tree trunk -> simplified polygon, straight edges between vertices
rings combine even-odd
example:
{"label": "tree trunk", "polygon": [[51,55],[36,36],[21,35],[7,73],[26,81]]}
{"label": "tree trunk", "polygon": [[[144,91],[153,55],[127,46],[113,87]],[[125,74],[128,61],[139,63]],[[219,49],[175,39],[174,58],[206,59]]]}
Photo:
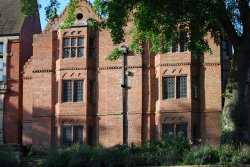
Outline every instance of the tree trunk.
{"label": "tree trunk", "polygon": [[222,129],[221,144],[232,144],[237,145],[243,142],[244,114],[244,98],[247,75],[247,72],[249,67],[248,52],[250,50],[249,46],[245,45],[241,45],[243,46],[236,50],[231,61],[231,65],[230,72],[226,89],[224,96],[225,96],[225,100],[221,118],[222,124]]}

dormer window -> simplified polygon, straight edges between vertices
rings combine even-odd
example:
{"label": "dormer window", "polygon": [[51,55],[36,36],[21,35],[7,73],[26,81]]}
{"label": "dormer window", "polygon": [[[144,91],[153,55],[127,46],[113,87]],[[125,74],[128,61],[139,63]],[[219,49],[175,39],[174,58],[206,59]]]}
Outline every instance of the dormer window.
{"label": "dormer window", "polygon": [[82,37],[66,37],[65,39],[64,37],[63,48],[63,58],[68,58],[83,57],[84,55],[84,38]]}

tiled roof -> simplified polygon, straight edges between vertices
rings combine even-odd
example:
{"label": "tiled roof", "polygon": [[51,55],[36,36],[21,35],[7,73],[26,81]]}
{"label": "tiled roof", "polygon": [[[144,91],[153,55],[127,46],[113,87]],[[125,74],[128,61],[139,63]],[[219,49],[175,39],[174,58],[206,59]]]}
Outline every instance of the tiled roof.
{"label": "tiled roof", "polygon": [[20,0],[0,0],[0,36],[6,35],[19,34],[21,30],[25,17],[25,16],[21,11],[21,4]]}

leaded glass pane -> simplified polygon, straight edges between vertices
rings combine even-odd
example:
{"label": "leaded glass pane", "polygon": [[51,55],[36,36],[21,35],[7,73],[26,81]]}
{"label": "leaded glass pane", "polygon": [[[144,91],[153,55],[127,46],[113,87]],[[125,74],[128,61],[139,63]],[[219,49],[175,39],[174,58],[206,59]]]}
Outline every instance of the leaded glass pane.
{"label": "leaded glass pane", "polygon": [[74,100],[74,101],[79,102],[83,101],[83,81],[75,81],[74,84],[74,97],[75,95]]}
{"label": "leaded glass pane", "polygon": [[248,71],[247,82],[250,82],[250,67]]}
{"label": "leaded glass pane", "polygon": [[0,57],[0,70],[4,69],[3,68],[3,58]]}
{"label": "leaded glass pane", "polygon": [[71,46],[76,46],[76,38],[71,38]]}
{"label": "leaded glass pane", "polygon": [[71,48],[71,57],[76,57],[76,48]]}
{"label": "leaded glass pane", "polygon": [[175,78],[173,77],[166,77],[168,78],[164,78],[163,81],[164,87],[163,98],[165,99],[174,98],[175,96]]}
{"label": "leaded glass pane", "polygon": [[67,145],[72,143],[72,127],[70,126],[67,126],[63,127],[63,144],[66,144]]}
{"label": "leaded glass pane", "polygon": [[171,51],[171,48],[169,47],[164,47],[163,49],[163,53],[167,53]]}
{"label": "leaded glass pane", "polygon": [[69,48],[64,48],[64,58],[69,58],[69,54],[70,50]]}
{"label": "leaded glass pane", "polygon": [[3,74],[3,70],[0,70],[0,81],[2,82],[4,79]]}
{"label": "leaded glass pane", "polygon": [[81,126],[78,126],[74,127],[74,142],[76,142],[82,144],[83,142],[83,127]]}
{"label": "leaded glass pane", "polygon": [[187,77],[183,76],[185,77],[177,77],[177,98],[186,98],[187,96]]}
{"label": "leaded glass pane", "polygon": [[181,40],[180,45],[180,52],[184,52],[187,51],[187,44],[188,38],[187,37],[187,33],[183,32],[181,32],[180,39]]}
{"label": "leaded glass pane", "polygon": [[70,45],[70,38],[65,38],[64,41],[64,47],[69,47]]}
{"label": "leaded glass pane", "polygon": [[165,136],[171,136],[175,135],[174,130],[174,124],[163,124],[162,127],[162,134],[163,138]]}
{"label": "leaded glass pane", "polygon": [[84,55],[84,48],[80,47],[78,49],[78,57],[83,57]]}
{"label": "leaded glass pane", "polygon": [[176,46],[175,44],[172,48],[172,52],[178,52],[178,43]]}
{"label": "leaded glass pane", "polygon": [[3,53],[3,43],[0,43],[0,55],[4,54]]}
{"label": "leaded glass pane", "polygon": [[84,44],[84,38],[78,38],[78,46],[83,46]]}
{"label": "leaded glass pane", "polygon": [[72,81],[63,81],[63,102],[71,102],[72,100]]}
{"label": "leaded glass pane", "polygon": [[176,124],[176,135],[181,135],[186,138],[187,138],[187,124]]}

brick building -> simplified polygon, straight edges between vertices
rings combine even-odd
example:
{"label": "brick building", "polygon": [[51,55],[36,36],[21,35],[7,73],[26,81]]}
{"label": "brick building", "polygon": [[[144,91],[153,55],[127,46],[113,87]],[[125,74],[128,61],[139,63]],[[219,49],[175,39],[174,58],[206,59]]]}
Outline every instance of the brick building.
{"label": "brick building", "polygon": [[41,32],[39,16],[38,14],[32,16],[26,17],[21,11],[21,4],[20,0],[0,0],[0,67],[0,144],[7,143],[22,143],[22,96],[23,83],[22,76],[23,66],[26,61],[32,56],[32,46],[33,34],[39,33]]}
{"label": "brick building", "polygon": [[[89,2],[85,1],[78,4],[76,9],[77,17],[72,28],[62,30],[57,28],[66,17],[66,10],[46,28],[42,34],[34,35],[33,50],[33,55],[24,66],[23,83],[23,131],[22,138],[23,144],[32,143],[35,149],[46,150],[55,144],[68,145],[77,142],[93,145],[100,144],[104,146],[111,146],[123,142],[123,107],[127,110],[128,142],[139,144],[153,138],[160,138],[164,135],[175,134],[181,132],[189,139],[202,139],[203,143],[218,145],[220,136],[220,118],[222,106],[222,79],[221,54],[223,50],[220,46],[216,46],[211,38],[207,37],[211,46],[213,54],[206,54],[196,60],[188,50],[184,42],[180,45],[167,49],[164,54],[154,55],[149,50],[150,44],[143,44],[143,53],[138,56],[128,53],[126,64],[126,89],[124,99],[121,86],[122,80],[122,58],[115,61],[107,61],[106,57],[116,48],[121,46],[113,46],[112,40],[108,31],[104,30],[94,30],[87,26],[87,19],[90,17],[98,19]],[[128,45],[132,39],[128,35],[122,45]],[[124,107],[122,101],[126,101]]]}

